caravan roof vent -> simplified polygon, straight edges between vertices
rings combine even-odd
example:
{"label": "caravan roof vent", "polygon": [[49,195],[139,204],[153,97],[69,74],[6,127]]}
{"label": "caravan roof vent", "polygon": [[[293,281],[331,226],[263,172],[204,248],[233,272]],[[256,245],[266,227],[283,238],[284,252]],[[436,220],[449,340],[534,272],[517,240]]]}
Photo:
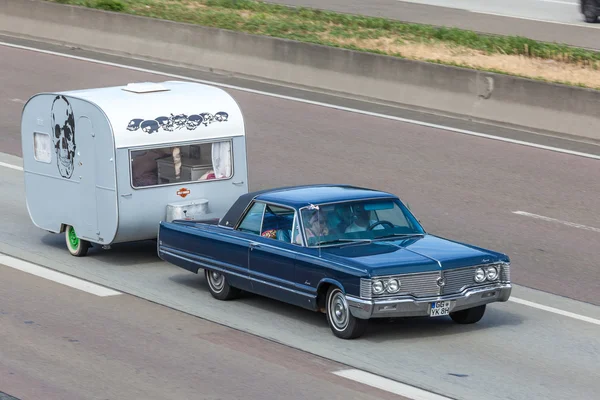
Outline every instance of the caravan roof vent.
{"label": "caravan roof vent", "polygon": [[168,91],[171,90],[158,83],[148,82],[142,82],[138,83],[129,83],[126,87],[122,88],[123,90],[135,93],[147,93],[163,91]]}

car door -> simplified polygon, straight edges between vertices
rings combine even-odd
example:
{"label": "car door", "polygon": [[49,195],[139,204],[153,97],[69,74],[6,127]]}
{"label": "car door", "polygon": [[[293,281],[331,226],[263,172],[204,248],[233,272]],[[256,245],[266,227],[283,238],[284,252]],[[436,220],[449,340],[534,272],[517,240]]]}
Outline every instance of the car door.
{"label": "car door", "polygon": [[299,247],[291,242],[293,226],[295,219],[295,210],[292,208],[266,203],[264,210],[260,233],[256,234],[255,240],[250,243],[249,252],[249,273],[251,277],[254,291],[259,294],[292,304],[302,305],[308,301],[308,296],[298,291],[295,282],[295,255]]}

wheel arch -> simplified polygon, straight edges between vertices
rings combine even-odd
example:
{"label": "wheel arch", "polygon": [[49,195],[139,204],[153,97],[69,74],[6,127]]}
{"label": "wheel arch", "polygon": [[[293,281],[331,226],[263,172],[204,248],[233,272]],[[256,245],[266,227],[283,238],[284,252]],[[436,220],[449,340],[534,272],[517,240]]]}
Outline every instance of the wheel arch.
{"label": "wheel arch", "polygon": [[329,290],[332,286],[339,288],[343,294],[347,294],[346,293],[344,286],[338,281],[334,279],[328,278],[323,278],[319,283],[317,287],[317,309],[321,312],[325,312],[325,303],[327,294]]}

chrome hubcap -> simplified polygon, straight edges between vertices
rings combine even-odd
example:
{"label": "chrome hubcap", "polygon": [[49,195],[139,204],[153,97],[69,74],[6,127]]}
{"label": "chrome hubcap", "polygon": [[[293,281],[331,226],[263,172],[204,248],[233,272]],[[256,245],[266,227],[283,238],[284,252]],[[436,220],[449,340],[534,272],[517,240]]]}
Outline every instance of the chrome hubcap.
{"label": "chrome hubcap", "polygon": [[336,329],[341,330],[345,329],[348,323],[348,307],[345,298],[341,292],[337,292],[331,297],[330,306],[330,317]]}
{"label": "chrome hubcap", "polygon": [[209,282],[215,291],[219,291],[223,289],[224,283],[224,279],[223,275],[217,272],[213,271],[209,273]]}

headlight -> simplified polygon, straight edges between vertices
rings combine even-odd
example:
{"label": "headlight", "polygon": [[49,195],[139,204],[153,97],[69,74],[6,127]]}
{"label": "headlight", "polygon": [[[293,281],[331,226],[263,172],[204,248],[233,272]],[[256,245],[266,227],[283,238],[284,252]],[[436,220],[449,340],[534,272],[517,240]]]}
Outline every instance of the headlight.
{"label": "headlight", "polygon": [[373,293],[375,294],[379,294],[383,293],[384,289],[384,286],[382,282],[378,280],[376,281],[374,281],[372,285]]}
{"label": "headlight", "polygon": [[486,268],[486,276],[488,280],[492,281],[496,279],[498,275],[498,272],[496,268],[492,266]]}
{"label": "headlight", "polygon": [[395,293],[399,291],[400,287],[400,283],[398,280],[394,279],[390,279],[389,281],[388,279],[386,286],[386,290],[390,293]]}
{"label": "headlight", "polygon": [[486,278],[486,274],[482,268],[477,268],[475,272],[474,280],[478,283],[482,283]]}

